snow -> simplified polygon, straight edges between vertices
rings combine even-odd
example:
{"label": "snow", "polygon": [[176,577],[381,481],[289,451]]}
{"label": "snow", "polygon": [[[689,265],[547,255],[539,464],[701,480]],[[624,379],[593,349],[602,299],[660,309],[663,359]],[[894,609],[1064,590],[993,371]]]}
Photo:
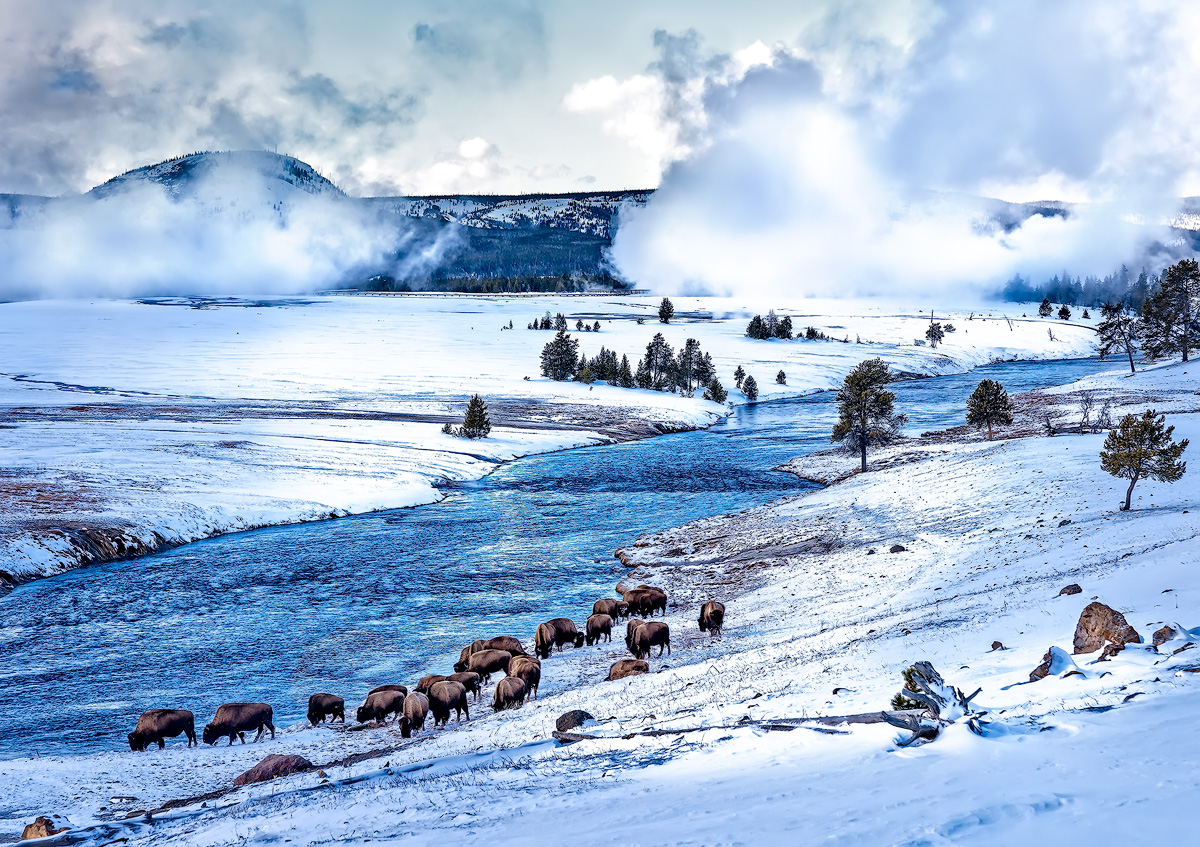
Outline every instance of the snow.
{"label": "snow", "polygon": [[[0,496],[0,570],[18,580],[54,573],[89,562],[86,552],[54,527],[102,529],[138,550],[244,529],[433,502],[440,498],[439,483],[480,478],[514,457],[709,425],[728,413],[727,407],[674,394],[555,382],[539,377],[539,353],[553,334],[524,328],[545,311],[602,323],[601,333],[574,333],[588,357],[606,345],[636,362],[654,334],[661,331],[675,349],[694,336],[713,358],[735,404],[745,399],[733,389],[732,371],[740,364],[757,377],[762,401],[832,388],[860,359],[878,354],[903,371],[931,374],[959,371],[997,359],[1087,356],[1095,347],[1090,325],[1016,318],[1018,306],[936,313],[960,327],[938,350],[914,345],[929,317],[906,304],[806,300],[768,305],[707,298],[678,298],[675,322],[657,323],[657,297],[439,296],[417,296],[39,301],[0,304],[0,425],[0,473],[13,482]],[[854,342],[754,341],[743,336],[748,317],[773,306],[796,322]],[[476,391],[491,403],[496,428],[487,440],[467,442],[441,434],[442,422],[461,419],[466,400]],[[773,381],[780,368],[789,374],[786,386]]]}
{"label": "snow", "polygon": [[[1118,512],[1125,485],[1099,469],[1100,435],[939,442],[919,460],[851,478],[825,489],[638,539],[623,551],[633,579],[662,585],[671,596],[672,655],[651,658],[651,675],[601,682],[610,663],[624,654],[619,634],[613,643],[555,654],[544,663],[541,699],[500,715],[473,703],[472,720],[402,742],[392,727],[358,732],[291,726],[263,744],[188,750],[176,740],[165,752],[48,756],[0,763],[5,832],[48,811],[65,815],[76,828],[97,824],[96,840],[144,844],[224,844],[236,841],[440,844],[479,835],[493,845],[563,842],[582,844],[790,844],[818,840],[841,844],[977,845],[1190,842],[1192,826],[1187,811],[1200,744],[1188,730],[1200,713],[1200,645],[1183,649],[1200,627],[1200,588],[1194,568],[1200,533],[1195,485],[1139,483],[1132,511]],[[957,725],[926,746],[899,748],[896,730],[881,724],[801,725],[787,732],[741,722],[878,712],[901,687],[900,671],[919,658],[929,662],[989,712],[982,738]],[[1115,396],[1122,411],[1157,402],[1181,436],[1200,444],[1200,369],[1172,363],[1127,377],[1118,369],[1074,386]],[[1078,613],[1095,597],[1121,611],[1144,638],[1102,664],[1097,654],[1065,656],[1084,673],[1027,681],[1049,647],[1069,651]],[[356,751],[394,747],[377,758],[240,790],[127,824],[116,821],[128,812],[221,788],[268,752],[299,753],[322,765]],[[596,715],[595,739],[561,747],[547,740],[557,715],[576,707]],[[724,638],[713,641],[695,628],[696,609],[712,596],[728,607]],[[1166,623],[1180,631],[1155,651],[1150,635]],[[696,733],[625,737],[647,729],[698,729]],[[1084,593],[1060,597],[1060,587],[1080,583]]]}

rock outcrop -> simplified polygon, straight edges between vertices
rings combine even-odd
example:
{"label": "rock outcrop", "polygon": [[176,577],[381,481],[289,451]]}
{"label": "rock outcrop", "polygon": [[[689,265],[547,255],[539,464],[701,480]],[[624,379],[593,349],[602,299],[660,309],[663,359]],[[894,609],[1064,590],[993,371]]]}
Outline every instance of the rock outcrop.
{"label": "rock outcrop", "polygon": [[1100,602],[1091,602],[1081,613],[1074,636],[1073,649],[1074,654],[1090,653],[1103,648],[1106,643],[1111,642],[1122,644],[1135,643],[1142,643],[1142,638],[1127,621],[1123,614]]}

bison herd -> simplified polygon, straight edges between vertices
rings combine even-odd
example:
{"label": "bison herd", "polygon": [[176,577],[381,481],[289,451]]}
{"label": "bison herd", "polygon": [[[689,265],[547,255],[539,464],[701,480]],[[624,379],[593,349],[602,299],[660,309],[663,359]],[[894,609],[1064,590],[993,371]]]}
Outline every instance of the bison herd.
{"label": "bison herd", "polygon": [[[623,592],[622,600],[597,599],[581,633],[570,618],[556,618],[538,625],[534,635],[534,655],[527,654],[519,638],[508,635],[476,640],[462,650],[451,675],[424,675],[411,692],[405,685],[387,684],[372,689],[354,714],[359,724],[396,722],[404,739],[423,729],[431,712],[435,727],[447,725],[452,711],[458,723],[469,718],[468,695],[478,702],[483,684],[490,684],[492,675],[504,672],[494,688],[493,711],[519,708],[531,697],[536,699],[541,676],[541,662],[568,645],[578,648],[611,641],[613,625],[626,618],[625,645],[635,658],[613,662],[606,679],[615,680],[650,672],[647,660],[655,646],[660,656],[671,651],[670,628],[665,622],[643,619],[666,613],[668,596],[662,589],[644,584]],[[211,745],[226,737],[230,746],[236,738],[245,744],[245,732],[256,732],[255,743],[268,731],[275,737],[272,707],[264,703],[237,702],[220,705],[212,721],[203,728],[200,739]],[[198,745],[193,712],[179,709],[153,709],[143,713],[128,738],[131,751],[144,751],[153,743],[164,749],[165,739],[185,735],[189,746]],[[345,699],[329,693],[315,693],[309,698],[307,716],[313,726],[324,722],[345,721]],[[709,601],[702,605],[698,622],[700,631],[720,638],[726,608],[721,602]]]}

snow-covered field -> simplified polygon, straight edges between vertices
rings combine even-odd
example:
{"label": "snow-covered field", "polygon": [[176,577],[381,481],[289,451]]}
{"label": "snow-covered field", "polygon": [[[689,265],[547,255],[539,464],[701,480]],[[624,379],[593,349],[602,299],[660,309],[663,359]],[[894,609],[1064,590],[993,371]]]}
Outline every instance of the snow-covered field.
{"label": "snow-covered field", "polygon": [[[0,305],[0,582],[50,574],[92,561],[248,528],[434,502],[441,481],[476,479],[517,456],[712,424],[729,410],[714,403],[663,393],[553,382],[539,376],[539,352],[553,333],[525,330],[527,322],[547,311],[601,323],[601,333],[578,333],[582,352],[593,357],[604,344],[635,362],[659,330],[676,349],[692,336],[711,354],[735,404],[732,373],[739,364],[756,377],[763,400],[830,388],[859,360],[879,354],[902,371],[932,374],[959,371],[997,359],[1073,357],[1092,354],[1095,335],[1086,323],[1023,319],[1013,304],[936,314],[959,327],[937,351],[913,343],[923,336],[929,312],[882,302],[806,301],[756,304],[721,299],[679,298],[677,318],[667,327],[657,322],[655,297],[407,296],[125,301],[39,301]],[[849,342],[752,341],[743,335],[748,317],[773,306],[802,329],[809,325]],[[491,404],[496,427],[488,440],[469,442],[441,434],[444,421],[460,419],[468,397],[478,391]],[[786,386],[773,380],[780,368],[789,374]]]}
{"label": "snow-covered field", "polygon": [[[1190,843],[1193,828],[1188,809],[1200,747],[1189,731],[1200,711],[1200,591],[1195,571],[1200,539],[1199,499],[1190,474],[1175,485],[1140,482],[1131,512],[1118,512],[1125,484],[1099,470],[1100,434],[909,445],[927,458],[852,478],[830,488],[640,539],[622,551],[635,580],[661,584],[671,594],[672,655],[651,660],[651,675],[602,683],[610,662],[625,655],[620,641],[553,655],[544,665],[541,700],[497,716],[481,701],[469,722],[402,742],[393,728],[355,732],[289,727],[273,743],[189,750],[176,741],[164,753],[49,756],[0,763],[9,830],[48,811],[64,814],[75,828],[97,823],[96,843],[443,843],[480,835],[489,844],[862,844],[949,845]],[[898,748],[896,730],[877,724],[832,727],[794,719],[879,711],[901,687],[900,670],[926,659],[990,713],[983,737],[955,725],[928,746]],[[1200,440],[1200,369],[1175,363],[1130,375],[1119,370],[1075,386],[1113,396],[1120,411],[1167,408],[1177,436]],[[1100,664],[1097,653],[1075,656],[1043,681],[1027,680],[1052,645],[1070,651],[1077,617],[1094,597],[1123,612],[1145,641]],[[126,813],[228,787],[234,776],[271,752],[302,754],[325,770],[220,795],[123,824]],[[588,709],[599,721],[581,731],[601,737],[561,747],[547,740],[557,715],[574,708]],[[725,600],[729,616],[723,640],[712,642],[695,628],[697,606],[710,596]],[[347,766],[328,763],[374,747],[384,754]],[[1150,636],[1167,623],[1177,636],[1155,650]],[[765,729],[773,718],[798,724],[789,731]],[[652,729],[699,729],[681,734],[632,735]],[[1059,596],[1067,583],[1080,583],[1082,594]]]}

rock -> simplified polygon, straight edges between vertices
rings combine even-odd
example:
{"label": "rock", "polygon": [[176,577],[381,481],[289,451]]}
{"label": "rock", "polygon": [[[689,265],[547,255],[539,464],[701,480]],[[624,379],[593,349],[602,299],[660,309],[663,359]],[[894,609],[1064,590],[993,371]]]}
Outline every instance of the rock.
{"label": "rock", "polygon": [[867,552],[867,555],[872,555],[876,554],[876,552],[874,548],[869,548]]}
{"label": "rock", "polygon": [[21,838],[22,841],[48,837],[57,834],[67,831],[68,826],[55,827],[56,821],[50,817],[44,816],[39,816],[34,822],[24,827]]}
{"label": "rock", "polygon": [[1125,649],[1125,644],[1121,643],[1109,642],[1103,649],[1101,655],[1097,661],[1107,661]]}
{"label": "rock", "polygon": [[1058,596],[1068,595],[1068,596],[1082,593],[1082,589],[1080,585],[1076,584],[1069,584],[1061,589]]}
{"label": "rock", "polygon": [[1157,649],[1160,645],[1173,639],[1177,635],[1177,630],[1173,627],[1169,625],[1165,625],[1153,633],[1152,638],[1152,645]]}
{"label": "rock", "polygon": [[1061,528],[1071,524],[1073,522],[1068,519],[1062,519],[1058,525]]}
{"label": "rock", "polygon": [[1066,673],[1080,673],[1074,662],[1063,648],[1052,646],[1044,656],[1041,664],[1030,673],[1029,681],[1034,682],[1045,678],[1050,675],[1060,675]]}
{"label": "rock", "polygon": [[906,552],[907,548],[900,544],[896,544],[889,548],[889,552],[892,553]]}
{"label": "rock", "polygon": [[1050,669],[1054,658],[1051,650],[1048,650],[1044,656],[1041,664],[1032,671],[1029,676],[1029,681],[1034,682],[1039,681],[1049,675]]}
{"label": "rock", "polygon": [[556,729],[560,732],[568,732],[573,729],[579,728],[583,726],[589,721],[593,721],[596,719],[589,713],[582,710],[571,710],[561,715],[556,722]]}
{"label": "rock", "polygon": [[1075,633],[1073,643],[1073,652],[1077,654],[1093,652],[1102,648],[1107,641],[1123,644],[1132,643],[1142,643],[1142,638],[1128,623],[1123,614],[1099,602],[1092,602],[1082,611]]}
{"label": "rock", "polygon": [[1005,649],[1004,645],[999,640],[992,642],[991,649],[992,651],[1001,650]]}
{"label": "rock", "polygon": [[296,755],[269,754],[253,767],[236,778],[233,785],[240,786],[258,783],[310,770],[314,766],[306,758]]}

